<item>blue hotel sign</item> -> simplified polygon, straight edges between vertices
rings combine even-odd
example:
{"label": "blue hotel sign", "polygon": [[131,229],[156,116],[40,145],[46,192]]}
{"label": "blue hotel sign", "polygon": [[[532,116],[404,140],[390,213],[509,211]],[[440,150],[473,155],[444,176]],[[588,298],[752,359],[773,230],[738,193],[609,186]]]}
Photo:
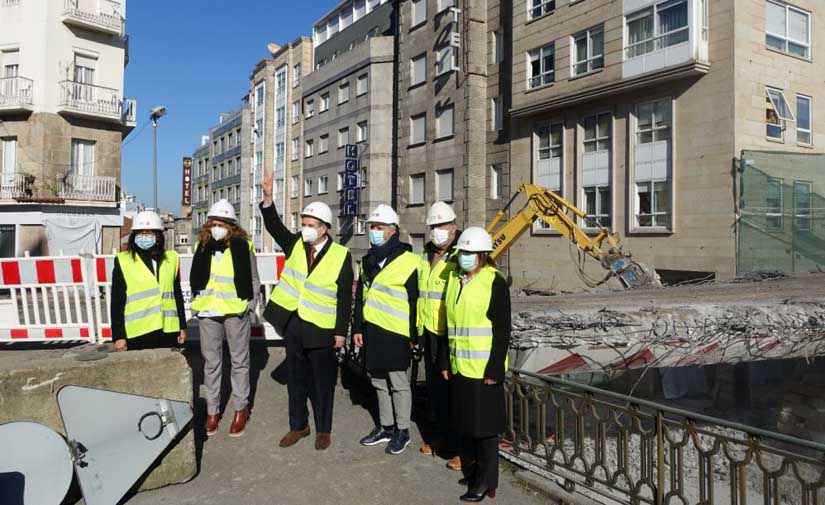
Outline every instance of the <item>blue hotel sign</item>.
{"label": "blue hotel sign", "polygon": [[358,216],[358,171],[359,167],[358,156],[358,145],[348,144],[345,147],[345,161],[344,184],[343,190],[344,194],[343,209],[342,216]]}

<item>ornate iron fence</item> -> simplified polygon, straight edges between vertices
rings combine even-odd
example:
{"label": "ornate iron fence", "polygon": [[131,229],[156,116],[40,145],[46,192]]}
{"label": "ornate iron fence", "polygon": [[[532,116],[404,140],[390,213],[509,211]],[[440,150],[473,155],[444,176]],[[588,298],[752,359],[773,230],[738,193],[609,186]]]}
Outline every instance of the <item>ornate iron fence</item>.
{"label": "ornate iron fence", "polygon": [[567,492],[585,489],[585,494],[620,503],[647,504],[745,505],[751,503],[770,505],[812,505],[825,503],[825,445],[694,413],[564,380],[515,370],[505,386],[509,426],[503,442],[503,452],[549,477],[558,479]]}

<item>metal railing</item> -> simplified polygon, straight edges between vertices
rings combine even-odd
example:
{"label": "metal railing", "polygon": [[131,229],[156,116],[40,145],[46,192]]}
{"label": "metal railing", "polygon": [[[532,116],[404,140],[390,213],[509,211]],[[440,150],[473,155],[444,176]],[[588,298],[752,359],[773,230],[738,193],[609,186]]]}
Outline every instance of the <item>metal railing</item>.
{"label": "metal railing", "polygon": [[26,197],[32,195],[32,188],[34,179],[31,175],[16,173],[11,174],[3,173],[0,176],[0,198],[5,199],[9,199]]}
{"label": "metal railing", "polygon": [[2,0],[2,6],[14,6],[19,5],[20,1],[21,0]]}
{"label": "metal railing", "polygon": [[81,22],[98,26],[102,28],[118,32],[123,34],[125,22],[123,17],[116,13],[109,14],[89,12],[81,9],[77,0],[65,0],[63,16],[74,19]]}
{"label": "metal railing", "polygon": [[115,201],[117,185],[115,177],[88,176],[82,175],[68,174],[64,176],[58,176],[57,180],[58,184],[58,196],[65,199],[71,200],[100,201],[111,202]]}
{"label": "metal railing", "polygon": [[129,98],[123,101],[122,110],[121,120],[124,125],[129,126],[135,126],[137,118],[137,100]]}
{"label": "metal railing", "polygon": [[9,106],[32,105],[33,84],[33,80],[23,77],[18,76],[16,77],[8,77],[0,78],[0,107]]}
{"label": "metal railing", "polygon": [[101,115],[121,119],[122,103],[119,91],[115,89],[89,84],[66,80],[60,82],[60,106],[74,111],[97,115]]}
{"label": "metal railing", "polygon": [[651,402],[552,377],[515,370],[505,386],[508,423],[503,454],[559,482],[565,490],[597,497],[600,502],[659,504],[743,505],[748,503],[809,505],[825,503],[825,445]]}

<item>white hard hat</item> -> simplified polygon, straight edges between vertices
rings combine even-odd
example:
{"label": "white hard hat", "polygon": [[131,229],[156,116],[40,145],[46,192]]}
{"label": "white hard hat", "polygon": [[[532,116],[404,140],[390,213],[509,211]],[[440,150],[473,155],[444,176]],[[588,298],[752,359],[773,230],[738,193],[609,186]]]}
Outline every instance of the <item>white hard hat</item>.
{"label": "white hard hat", "polygon": [[462,251],[471,252],[490,252],[493,250],[493,246],[491,237],[484,228],[478,227],[469,227],[463,231],[458,240],[456,248]]}
{"label": "white hard hat", "polygon": [[370,214],[367,220],[368,223],[375,223],[399,225],[399,218],[396,212],[389,205],[383,204],[379,204]]}
{"label": "white hard hat", "polygon": [[143,211],[138,213],[133,222],[132,231],[154,230],[163,231],[163,226],[162,221],[159,215],[152,211]]}
{"label": "white hard hat", "polygon": [[207,213],[207,217],[229,222],[234,223],[238,220],[237,219],[234,207],[227,199],[221,199],[212,205]]}
{"label": "white hard hat", "polygon": [[301,216],[304,217],[312,217],[321,221],[331,228],[332,218],[332,212],[329,206],[322,202],[312,202],[303,209]]}
{"label": "white hard hat", "polygon": [[432,226],[452,222],[456,220],[456,215],[451,206],[446,203],[441,201],[436,201],[429,209],[427,214],[426,223],[428,226]]}

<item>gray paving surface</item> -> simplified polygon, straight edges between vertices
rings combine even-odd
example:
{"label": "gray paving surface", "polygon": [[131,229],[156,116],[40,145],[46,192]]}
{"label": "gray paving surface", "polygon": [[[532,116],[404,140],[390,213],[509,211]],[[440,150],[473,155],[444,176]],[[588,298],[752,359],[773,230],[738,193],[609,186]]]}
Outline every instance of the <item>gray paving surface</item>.
{"label": "gray paving surface", "polygon": [[[362,447],[357,441],[372,428],[371,416],[363,406],[353,404],[352,398],[359,395],[358,380],[340,379],[336,395],[332,447],[324,452],[313,450],[314,435],[287,449],[278,448],[278,440],[288,428],[286,387],[273,380],[271,374],[284,360],[284,349],[256,344],[253,348],[253,382],[257,383],[253,414],[245,435],[237,440],[227,437],[231,413],[221,423],[218,434],[203,442],[199,475],[191,482],[135,495],[125,502],[130,505],[181,504],[215,505],[224,504],[302,504],[381,505],[462,503],[457,499],[466,489],[456,483],[461,473],[448,470],[443,459],[424,456],[419,451],[421,436],[418,424],[413,427],[413,442],[402,455],[393,456],[383,453],[383,447]],[[502,469],[497,499],[484,501],[497,504],[547,504],[548,500],[519,484],[508,470]],[[197,400],[196,438],[203,440],[203,401]],[[200,371],[197,354],[188,351],[197,383]],[[349,390],[341,386],[342,380],[348,384]],[[283,373],[281,366],[276,373]]]}

